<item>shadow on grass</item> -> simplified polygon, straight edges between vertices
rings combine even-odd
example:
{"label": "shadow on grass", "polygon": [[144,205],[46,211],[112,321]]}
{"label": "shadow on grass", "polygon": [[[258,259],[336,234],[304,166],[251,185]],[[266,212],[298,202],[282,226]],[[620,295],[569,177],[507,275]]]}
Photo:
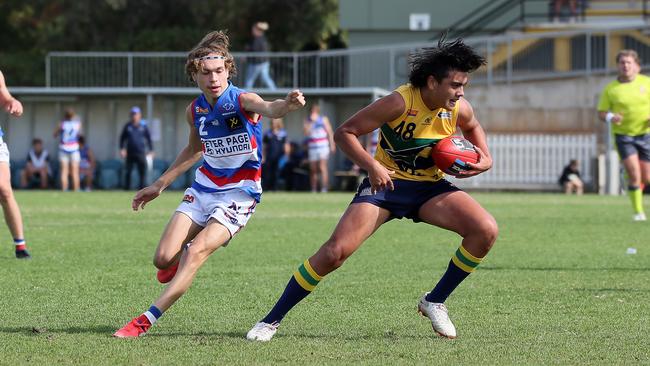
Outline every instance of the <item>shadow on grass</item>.
{"label": "shadow on grass", "polygon": [[106,334],[111,335],[117,329],[115,326],[101,325],[96,326],[80,327],[56,328],[51,328],[36,326],[8,327],[0,327],[0,333],[11,333],[28,335],[39,336],[45,336],[49,334],[84,334],[88,333],[101,334]]}
{"label": "shadow on grass", "polygon": [[[366,340],[370,341],[385,340],[395,340],[406,339],[421,340],[428,333],[416,334],[398,334],[390,331],[380,334],[376,333],[368,334],[351,335],[335,334],[323,334],[303,332],[296,332],[278,333],[272,339],[278,339],[301,338],[315,340],[333,340],[356,341],[361,341]],[[157,333],[155,332],[147,334],[147,337],[174,338],[175,337],[185,337],[197,339],[205,338],[216,339],[223,339],[227,338],[237,340],[246,340],[246,332],[199,332],[195,333],[181,332],[177,332]],[[432,339],[437,339],[438,337],[431,332]]]}
{"label": "shadow on grass", "polygon": [[[322,334],[306,332],[299,332],[279,333],[273,339],[296,338],[328,340],[363,341],[393,340],[408,339],[420,340],[428,333],[416,334],[399,334],[391,331],[387,331],[381,334],[377,333],[353,335],[333,334]],[[34,327],[29,326],[19,327],[0,327],[0,333],[20,334],[24,335],[47,338],[53,335],[68,334],[72,335],[77,334],[91,334],[104,335],[110,338],[117,328],[115,326],[101,325],[96,326],[80,327],[56,328]],[[182,332],[184,331],[158,332],[155,330],[146,334],[146,338],[189,338],[198,341],[219,339],[246,340],[246,332],[223,331],[207,332]],[[431,333],[432,339],[438,339],[438,337],[434,337]]]}
{"label": "shadow on grass", "polygon": [[650,292],[650,290],[641,289],[635,288],[574,288],[573,290],[582,292],[597,293],[599,294],[605,292],[620,292],[624,293],[629,292]]}
{"label": "shadow on grass", "polygon": [[[36,327],[32,326],[12,327],[0,327],[0,333],[9,333],[40,337],[47,337],[53,335],[68,334],[72,335],[79,334],[92,334],[103,335],[110,337],[119,327],[112,325],[94,325],[96,326],[58,328]],[[187,332],[166,332],[160,333],[154,330],[147,334],[147,338],[153,337],[156,338],[176,338],[174,337],[201,338],[224,338],[245,339],[246,332],[197,332],[193,333]]]}
{"label": "shadow on grass", "polygon": [[610,271],[625,272],[645,272],[650,271],[650,267],[648,268],[633,268],[611,267],[583,268],[585,267],[510,267],[488,266],[479,267],[481,271],[499,271],[504,270],[527,271],[567,271],[590,272]]}

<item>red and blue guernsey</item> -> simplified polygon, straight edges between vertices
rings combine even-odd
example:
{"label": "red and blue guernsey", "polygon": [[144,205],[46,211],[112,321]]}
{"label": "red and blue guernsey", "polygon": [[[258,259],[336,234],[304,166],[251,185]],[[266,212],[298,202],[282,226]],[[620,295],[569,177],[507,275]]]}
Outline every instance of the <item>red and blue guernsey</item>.
{"label": "red and blue guernsey", "polygon": [[64,152],[73,153],[79,151],[79,145],[78,140],[81,133],[81,122],[78,120],[65,120],[60,123],[59,144],[59,149]]}
{"label": "red and blue guernsey", "polygon": [[196,171],[192,187],[202,192],[221,192],[234,189],[242,190],[259,202],[261,198],[262,127],[258,120],[254,120],[242,109],[239,97],[247,92],[236,87],[229,82],[228,87],[218,99],[213,108],[202,93],[191,105],[194,124],[199,133],[203,148],[203,163]]}

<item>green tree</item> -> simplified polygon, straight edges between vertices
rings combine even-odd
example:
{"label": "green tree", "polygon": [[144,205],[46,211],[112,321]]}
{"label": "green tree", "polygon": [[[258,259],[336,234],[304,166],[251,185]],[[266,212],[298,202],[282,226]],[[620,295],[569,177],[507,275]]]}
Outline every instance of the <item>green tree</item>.
{"label": "green tree", "polygon": [[[331,39],[341,39],[338,27],[338,0],[123,0],[3,0],[0,4],[0,69],[4,70],[12,85],[43,85],[45,69],[44,58],[49,51],[188,51],[206,32],[217,29],[225,29],[229,32],[233,51],[241,51],[249,40],[251,25],[257,21],[266,21],[271,25],[267,35],[273,51],[297,51],[309,43],[327,46],[333,44]],[[341,42],[334,42],[339,48]]]}

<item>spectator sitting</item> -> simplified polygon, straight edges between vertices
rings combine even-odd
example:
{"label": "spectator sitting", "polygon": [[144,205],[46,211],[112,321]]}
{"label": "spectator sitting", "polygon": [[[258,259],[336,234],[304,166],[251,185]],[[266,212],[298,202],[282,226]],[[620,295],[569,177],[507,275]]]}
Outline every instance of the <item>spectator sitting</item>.
{"label": "spectator sitting", "polygon": [[287,133],[284,127],[282,118],[271,119],[271,128],[264,133],[263,140],[263,177],[262,182],[265,190],[276,190],[279,182],[282,158],[288,155],[289,151],[289,144],[287,138]]}
{"label": "spectator sitting", "polygon": [[307,190],[309,186],[308,175],[309,164],[305,153],[305,149],[302,149],[298,143],[294,142],[290,142],[286,161],[282,167],[281,174],[284,179],[286,186],[286,190],[291,191],[300,191]]}
{"label": "spectator sitting", "polygon": [[21,174],[21,187],[26,188],[31,187],[38,184],[42,190],[48,188],[50,171],[49,156],[48,150],[44,149],[42,140],[39,137],[32,140],[32,147],[28,153],[26,165]]}
{"label": "spectator sitting", "polygon": [[79,136],[80,156],[81,158],[79,166],[80,178],[84,191],[91,191],[93,184],[93,180],[96,166],[96,162],[93,151],[85,144],[85,136]]}
{"label": "spectator sitting", "polygon": [[566,194],[570,194],[574,191],[578,196],[583,194],[584,185],[580,176],[579,167],[579,163],[577,159],[573,159],[564,169],[559,179],[560,186],[562,185]]}

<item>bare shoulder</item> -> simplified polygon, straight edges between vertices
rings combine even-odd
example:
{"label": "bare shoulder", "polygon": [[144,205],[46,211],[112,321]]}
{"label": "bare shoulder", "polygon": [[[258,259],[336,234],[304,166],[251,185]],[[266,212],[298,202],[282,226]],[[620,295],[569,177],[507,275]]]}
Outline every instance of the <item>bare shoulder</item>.
{"label": "bare shoulder", "polygon": [[406,105],[405,101],[403,97],[400,93],[396,92],[392,92],[392,93],[381,98],[374,102],[377,104],[377,105],[390,110],[399,110],[403,111],[405,109]]}
{"label": "bare shoulder", "polygon": [[474,118],[474,113],[473,108],[470,102],[463,98],[462,98],[458,101],[460,102],[459,111],[458,122],[459,124],[471,122]]}
{"label": "bare shoulder", "polygon": [[404,113],[406,106],[404,99],[400,93],[396,92],[392,92],[392,93],[381,98],[375,101],[366,108],[370,109],[373,112],[377,112],[384,116],[385,116],[385,120],[391,120],[397,118]]}

